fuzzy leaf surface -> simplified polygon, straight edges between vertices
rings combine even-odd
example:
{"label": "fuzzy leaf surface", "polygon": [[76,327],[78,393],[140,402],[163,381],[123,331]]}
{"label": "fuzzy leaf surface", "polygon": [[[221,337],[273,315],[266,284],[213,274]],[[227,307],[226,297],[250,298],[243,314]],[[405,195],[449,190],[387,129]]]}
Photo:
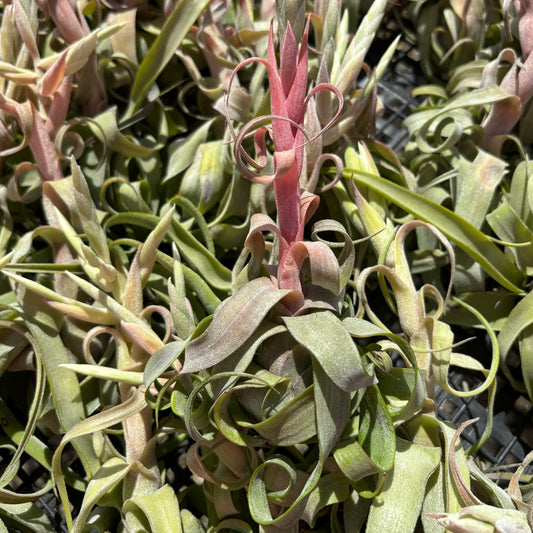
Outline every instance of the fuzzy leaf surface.
{"label": "fuzzy leaf surface", "polygon": [[251,336],[275,304],[276,304],[291,291],[277,289],[268,278],[258,278],[246,284],[234,295],[223,303],[215,314],[212,322],[207,330],[203,334],[188,345],[185,351],[184,373],[194,372],[208,368],[220,362],[238,350]]}
{"label": "fuzzy leaf surface", "polygon": [[390,201],[422,220],[436,226],[441,232],[480,264],[483,269],[504,287],[515,293],[521,293],[525,277],[495,244],[483,233],[453,212],[397,184],[375,175],[359,172],[344,171],[347,177],[352,177],[356,183],[364,185],[384,196]]}
{"label": "fuzzy leaf surface", "polygon": [[351,337],[344,327],[341,321],[330,311],[324,311],[296,317],[284,317],[284,321],[290,333],[299,343],[310,351],[333,382],[344,391],[353,391],[371,385],[374,377],[368,374],[363,365],[360,354]]}
{"label": "fuzzy leaf surface", "polygon": [[441,452],[440,448],[427,447],[400,439],[397,439],[396,457],[392,471],[386,475],[385,482],[382,492],[374,498],[369,513],[366,532],[371,533],[381,533],[385,531],[389,533],[413,533],[419,517],[426,489],[426,484],[430,476],[438,466],[441,458]]}

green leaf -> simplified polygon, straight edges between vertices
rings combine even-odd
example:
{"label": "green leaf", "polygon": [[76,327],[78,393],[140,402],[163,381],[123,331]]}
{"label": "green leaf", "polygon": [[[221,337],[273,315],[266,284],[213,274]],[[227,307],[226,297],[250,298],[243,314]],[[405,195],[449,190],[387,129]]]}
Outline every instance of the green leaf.
{"label": "green leaf", "polygon": [[[257,524],[268,525],[275,524],[279,529],[295,523],[304,507],[305,501],[303,499],[304,495],[300,494],[291,507],[280,516],[273,518],[271,510],[269,506],[269,499],[275,500],[286,495],[297,482],[297,472],[292,464],[287,457],[280,456],[276,456],[268,459],[255,470],[250,479],[250,484],[248,492],[248,502],[252,518]],[[287,486],[282,490],[267,492],[265,480],[267,470],[272,467],[284,472],[283,480],[288,478]],[[287,515],[291,513],[297,517],[287,520]]]}
{"label": "green leaf", "polygon": [[171,486],[165,484],[161,488],[154,492],[134,497],[126,501],[123,508],[127,520],[128,513],[137,514],[142,513],[149,524],[151,533],[183,533],[180,512],[179,503],[175,493]]}
{"label": "green leaf", "polygon": [[107,264],[111,263],[106,236],[98,217],[96,208],[92,199],[87,182],[80,168],[72,156],[71,161],[73,194],[73,199],[75,203],[71,208],[71,215],[78,217],[89,241],[90,245],[96,254]]}
{"label": "green leaf", "polygon": [[350,335],[357,338],[367,338],[375,336],[383,336],[389,339],[399,347],[403,354],[410,361],[415,369],[417,366],[417,360],[411,345],[401,336],[390,332],[366,320],[360,319],[353,317],[348,317],[342,320],[343,326]]}
{"label": "green leaf", "polygon": [[195,517],[188,509],[183,509],[180,511],[183,530],[188,533],[205,533],[205,529],[202,526],[200,520]]}
{"label": "green leaf", "polygon": [[[213,529],[213,533],[218,533],[226,530],[238,533],[253,533],[253,528],[248,524],[242,520],[229,518],[222,521]],[[187,530],[188,533],[196,533],[191,530]]]}
{"label": "green leaf", "polygon": [[131,96],[132,106],[129,114],[139,107],[143,99],[164,68],[173,56],[194,23],[209,3],[209,0],[181,0],[176,6],[166,21],[160,33],[148,51],[140,65],[131,90]]}
{"label": "green leaf", "polygon": [[[60,367],[61,364],[71,362],[69,353],[62,340],[59,332],[62,317],[24,287],[19,285],[15,291],[20,305],[23,310],[23,318],[34,339],[33,346],[44,365],[57,416],[64,431],[70,430],[74,426],[85,419],[85,411],[80,386],[74,373]],[[73,444],[88,474],[92,475],[100,466],[100,462],[94,450],[91,437],[83,437],[74,441]]]}
{"label": "green leaf", "polygon": [[184,138],[180,137],[168,146],[168,152],[169,160],[167,166],[167,172],[162,181],[163,184],[177,176],[192,164],[199,146],[206,141],[208,132],[214,120],[208,120],[203,125],[196,129],[188,136]]}
{"label": "green leaf", "polygon": [[483,151],[479,150],[473,162],[464,158],[460,159],[458,164],[457,187],[457,195],[454,210],[456,214],[480,230],[485,218],[490,204],[497,188],[505,173],[507,165],[503,160]]}
{"label": "green leaf", "polygon": [[167,344],[155,352],[150,358],[146,365],[144,372],[144,384],[147,389],[163,372],[165,372],[181,354],[187,344],[187,340],[179,340]]}
{"label": "green leaf", "polygon": [[[72,515],[70,511],[70,505],[61,466],[61,457],[64,447],[71,442],[75,445],[80,439],[85,438],[91,441],[90,435],[108,428],[123,421],[136,414],[147,405],[143,395],[136,389],[134,389],[134,393],[124,402],[99,413],[89,418],[82,420],[70,428],[64,436],[61,442],[55,451],[52,462],[52,469],[54,478],[62,503],[64,506],[67,524],[72,530]],[[69,376],[75,376],[72,372],[65,370]]]}
{"label": "green leaf", "polygon": [[[452,146],[458,141],[463,130],[472,125],[473,119],[469,108],[474,107],[478,108],[484,105],[496,103],[507,99],[518,100],[505,90],[495,85],[467,91],[451,99],[443,107],[426,109],[413,114],[406,119],[404,124],[407,129],[416,134],[416,137],[422,151],[432,153],[443,152]],[[444,125],[450,127],[449,120],[453,121],[453,133],[449,135],[445,141],[438,146],[433,147],[428,144],[427,137],[436,132],[440,133]]]}
{"label": "green leaf", "polygon": [[224,169],[223,161],[227,151],[224,140],[217,140],[206,143],[203,143],[198,146],[192,163],[185,173],[181,181],[179,192],[180,195],[185,197],[198,207],[199,211],[203,214],[219,203],[229,183],[229,177],[225,174]]}
{"label": "green leaf", "polygon": [[[185,227],[174,218],[168,232],[168,236],[178,247],[180,254],[190,267],[200,273],[206,282],[213,287],[227,292],[231,291],[231,271],[222,265]],[[152,214],[127,212],[111,216],[106,221],[106,227],[126,224],[150,229],[154,229],[160,221],[160,217]],[[184,267],[184,274],[187,283],[191,278]],[[171,258],[170,263],[174,263]]]}
{"label": "green leaf", "polygon": [[363,365],[360,354],[351,337],[344,327],[342,322],[330,311],[323,311],[295,317],[282,317],[289,331],[296,341],[310,351],[332,381],[344,391],[353,391],[371,385],[375,378],[368,374]]}
{"label": "green leaf", "polygon": [[[449,325],[437,320],[433,319],[432,330],[432,342],[434,362],[433,367],[437,382],[442,389],[457,396],[464,397],[477,395],[485,390],[496,386],[495,380],[499,364],[500,354],[496,336],[490,325],[486,320],[481,312],[470,306],[465,302],[459,299],[454,298],[453,302],[463,307],[478,318],[480,324],[485,328],[492,343],[492,358],[490,368],[487,372],[481,363],[475,359],[468,356],[452,353],[453,333]],[[459,391],[452,388],[447,381],[449,365],[454,365],[471,370],[481,371],[486,376],[485,381],[478,386],[468,391]]]}
{"label": "green leaf", "polygon": [[525,277],[505,255],[487,236],[453,212],[395,183],[374,175],[347,169],[343,175],[347,178],[353,178],[355,182],[366,186],[384,196],[390,201],[416,217],[437,227],[441,232],[480,264],[483,269],[504,287],[515,293],[523,293],[520,287],[524,284]]}
{"label": "green leaf", "polygon": [[[74,74],[83,68],[91,54],[93,53],[98,43],[98,36],[99,30],[96,30],[78,40],[68,47],[64,77]],[[64,52],[47,56],[37,62],[37,68],[44,70],[48,70],[59,58]]]}
{"label": "green leaf", "polygon": [[428,479],[438,466],[441,458],[441,449],[436,447],[427,447],[398,438],[396,454],[393,468],[385,477],[385,484],[380,494],[374,497],[371,505],[366,528],[366,533],[413,533],[418,521],[424,498]]}
{"label": "green leaf", "polygon": [[365,16],[359,25],[356,35],[351,40],[349,47],[344,54],[334,54],[334,63],[332,68],[331,79],[343,94],[347,94],[358,75],[363,64],[364,58],[371,43],[379,27],[387,5],[387,0],[378,0],[372,3]]}
{"label": "green leaf", "polygon": [[93,133],[105,146],[114,151],[129,157],[147,157],[153,154],[153,149],[135,143],[122,134],[119,129],[116,115],[117,111],[116,107],[111,107],[87,123]]}
{"label": "green leaf", "polygon": [[388,337],[388,332],[371,322],[367,320],[359,318],[354,317],[350,317],[343,320],[343,325],[352,336],[360,338],[366,338],[376,336],[382,336],[387,335]]}
{"label": "green leaf", "polygon": [[373,386],[367,389],[361,404],[361,420],[352,418],[349,437],[343,437],[335,449],[333,455],[339,467],[346,477],[355,482],[368,476],[391,469],[394,463],[396,440],[393,423],[384,401],[377,387]]}
{"label": "green leaf", "polygon": [[533,326],[529,326],[524,330],[523,330],[520,336],[519,347],[521,363],[521,368],[526,390],[530,398],[533,398],[533,358],[531,355],[533,352]]}
{"label": "green leaf", "polygon": [[524,222],[516,213],[509,203],[504,202],[487,216],[487,221],[494,232],[500,240],[510,243],[523,244],[520,246],[510,246],[509,249],[515,257],[517,266],[530,277],[533,273],[533,233]]}
{"label": "green leaf", "polygon": [[122,322],[129,324],[134,324],[145,330],[147,335],[156,335],[145,321],[134,313],[130,311],[120,304],[113,298],[97,287],[84,279],[69,272],[64,273],[73,281],[87,294],[100,304],[106,308],[118,318]]}
{"label": "green leaf", "polygon": [[344,502],[343,509],[344,513],[343,520],[345,531],[353,531],[358,533],[363,530],[370,505],[371,500],[360,496],[356,490],[353,490],[348,499]]}
{"label": "green leaf", "polygon": [[[204,417],[208,402],[202,401],[198,410],[200,416],[192,409],[197,401],[197,397],[209,384],[215,396],[221,391],[229,389],[235,381],[242,377],[254,377],[244,373],[253,359],[259,346],[268,338],[277,335],[286,331],[283,325],[277,325],[265,319],[256,329],[246,341],[229,357],[216,364],[211,370],[212,374],[197,384],[184,400],[185,405],[184,418],[190,433],[200,438],[200,432],[196,430],[196,419],[202,418],[202,422],[209,424]],[[228,429],[241,445],[243,444],[242,436],[237,436],[233,427],[229,428],[225,417],[218,404],[214,409],[219,409],[217,415],[221,431]],[[276,383],[269,383],[264,376],[256,376],[255,381],[260,387],[276,385],[281,378],[266,372],[266,377],[275,377]],[[247,396],[249,402],[256,398]],[[178,400],[177,395],[173,395],[176,401]],[[246,391],[241,391],[241,396]]]}
{"label": "green leaf", "polygon": [[261,422],[249,426],[254,429],[271,444],[279,446],[289,446],[305,442],[316,434],[316,423],[313,387],[308,387],[273,415]]}
{"label": "green leaf", "polygon": [[502,509],[482,504],[484,505],[472,505],[464,508],[457,513],[449,513],[437,514],[433,517],[438,519],[439,523],[451,533],[464,533],[462,532],[475,533],[510,532],[515,533],[530,533],[531,531],[526,513],[513,509]]}
{"label": "green leaf", "polygon": [[116,283],[117,273],[115,268],[111,265],[105,262],[106,257],[102,258],[92,247],[85,244],[69,222],[58,208],[54,206],[50,209],[54,212],[54,217],[57,225],[63,233],[66,241],[73,249],[76,257],[85,272],[94,283],[100,286],[106,291],[111,292]]}
{"label": "green leaf", "polygon": [[[313,364],[314,380],[314,394],[316,414],[316,428],[318,439],[319,451],[318,460],[304,484],[298,473],[285,457],[280,456],[268,459],[254,471],[250,479],[248,495],[249,508],[253,519],[258,523],[264,525],[275,525],[278,529],[293,527],[298,523],[306,504],[308,495],[312,493],[319,484],[326,459],[329,455],[343,431],[349,418],[350,402],[350,393],[343,390],[334,383],[315,360]],[[264,478],[266,469],[274,464],[283,469],[291,481],[283,491],[267,492]],[[298,490],[285,511],[273,518],[269,503],[269,499],[275,503],[277,498],[287,494],[296,483]]]}
{"label": "green leaf", "polygon": [[360,416],[358,440],[362,447],[377,466],[382,470],[388,470],[393,466],[395,454],[395,441],[394,426],[379,389],[376,385],[368,388],[363,397],[360,408]]}
{"label": "green leaf", "polygon": [[314,359],[313,363],[315,403],[316,413],[316,427],[320,454],[316,470],[320,469],[327,457],[336,445],[348,422],[350,413],[350,393],[341,389],[335,381],[331,378]]}
{"label": "green leaf", "polygon": [[302,520],[304,520],[312,527],[317,516],[325,507],[345,501],[349,495],[349,485],[348,481],[341,472],[337,471],[323,475],[315,488],[309,495],[304,512],[302,514]]}
{"label": "green leaf", "polygon": [[71,533],[83,533],[87,519],[91,510],[98,502],[103,497],[116,487],[128,473],[133,466],[121,458],[113,457],[104,463],[89,483],[84,495],[80,510]]}
{"label": "green leaf", "polygon": [[[489,324],[494,331],[500,331],[503,324],[514,306],[517,299],[516,295],[507,291],[502,291],[480,292],[466,292],[457,297],[459,299],[483,314],[484,318]],[[480,327],[481,323],[476,315],[462,307],[455,307],[446,310],[442,318],[446,323],[463,327]]]}
{"label": "green leaf", "polygon": [[0,503],[0,515],[1,517],[0,524],[11,526],[7,531],[21,531],[33,533],[49,533],[54,530],[49,519],[35,504],[31,503],[12,504]]}
{"label": "green leaf", "polygon": [[467,460],[471,477],[476,486],[476,492],[483,495],[483,501],[487,503],[503,509],[515,509],[515,503],[507,491],[502,487],[488,477],[485,472],[480,469],[473,457],[468,457]]}
{"label": "green leaf", "polygon": [[426,393],[425,380],[416,369],[409,368],[392,368],[388,374],[380,379],[379,383],[379,387],[388,409],[388,410],[396,424],[400,420],[408,420],[421,409],[426,398]]}
{"label": "green leaf", "polygon": [[[161,265],[168,275],[176,274],[176,269],[182,273],[186,288],[198,299],[206,314],[213,314],[221,303],[220,299],[213,291],[202,277],[187,266],[179,262],[176,256],[172,257],[158,250],[156,252],[156,262]],[[137,248],[141,245],[141,242],[134,239],[124,238],[113,242],[112,246],[123,244]],[[226,269],[219,264],[219,266],[224,273]],[[72,271],[79,272],[81,269],[76,270],[72,269]],[[229,270],[227,275],[232,276]],[[49,294],[53,294],[52,290]],[[181,295],[185,294],[182,291]]]}
{"label": "green leaf", "polygon": [[210,227],[200,210],[187,197],[176,195],[169,201],[181,208],[183,213],[183,218],[189,216],[192,218],[187,222],[196,224],[198,233],[200,234],[204,244],[211,254],[215,255],[215,248],[213,238]]}
{"label": "green leaf", "polygon": [[[251,417],[254,420],[263,418],[265,410],[269,412],[277,407],[271,398],[279,399],[286,389],[289,380],[282,378],[264,370],[260,370],[254,375],[235,372],[221,372],[214,374],[211,379],[221,377],[229,377],[225,384],[213,391],[215,396],[220,388],[223,392],[219,394],[210,410],[214,421],[221,434],[231,442],[240,446],[256,445],[261,440],[247,434],[247,430],[256,425],[249,422]],[[278,436],[274,432],[274,439]],[[245,432],[240,428],[244,428]]]}
{"label": "green leaf", "polygon": [[154,266],[157,256],[157,249],[164,239],[172,222],[174,214],[174,210],[172,207],[165,215],[161,217],[159,221],[155,227],[145,239],[140,252],[139,263],[141,275],[141,280],[143,287],[145,286]]}
{"label": "green leaf", "polygon": [[17,450],[14,457],[15,461],[10,461],[10,468],[3,471],[0,477],[0,487],[4,487],[9,481],[11,477],[11,466],[15,463],[19,455],[24,451],[39,463],[47,469],[51,471],[52,450],[34,435],[30,433],[28,439],[27,430],[8,407],[3,399],[0,397],[0,415],[2,422],[2,427],[4,432],[11,441],[18,445]]}
{"label": "green leaf", "polygon": [[11,64],[4,61],[0,61],[0,76],[8,80],[16,82],[19,85],[29,85],[33,84],[37,81],[38,77],[37,73],[31,70],[21,68]]}
{"label": "green leaf", "polygon": [[59,312],[76,318],[82,320],[102,325],[113,325],[118,323],[119,319],[106,309],[93,305],[92,306],[64,296],[39,283],[9,271],[4,271],[4,274],[18,284],[36,295],[48,300],[48,304]]}
{"label": "green leaf", "polygon": [[195,372],[211,367],[227,358],[239,349],[251,336],[274,306],[291,291],[277,289],[268,278],[258,278],[246,284],[236,293],[225,301],[217,310],[210,325],[201,336],[189,343],[185,351],[185,362],[182,370],[184,373]]}
{"label": "green leaf", "polygon": [[[431,513],[442,513],[447,511],[447,498],[445,474],[446,470],[449,470],[446,464],[442,462],[430,477],[427,484],[426,495],[423,504],[421,515],[421,519],[424,533],[444,533],[443,529],[434,518],[429,515]],[[451,500],[449,508],[455,510],[455,501]]]}
{"label": "green leaf", "polygon": [[525,160],[517,165],[513,174],[509,194],[509,203],[513,209],[521,219],[525,221],[529,227],[532,215],[532,209],[531,194],[533,190],[530,177],[533,170],[533,166],[532,161]]}
{"label": "green leaf", "polygon": [[96,377],[100,379],[110,380],[122,383],[127,383],[138,386],[143,384],[143,374],[144,373],[124,370],[119,370],[115,368],[89,364],[61,364],[60,367],[88,376]]}
{"label": "green leaf", "polygon": [[[338,258],[340,270],[340,286],[341,290],[346,286],[353,273],[355,258],[355,249],[351,238],[342,225],[337,221],[329,219],[319,221],[313,225],[311,236],[313,240],[318,240],[325,243],[333,249],[342,246],[342,250]],[[344,241],[344,243],[324,241],[318,234],[322,232],[334,232],[340,235]]]}
{"label": "green leaf", "polygon": [[174,245],[173,250],[174,265],[173,266],[173,278],[168,280],[168,294],[170,311],[172,318],[173,326],[177,336],[180,338],[186,338],[192,333],[195,327],[195,319],[186,295],[186,287],[184,274],[179,253]]}
{"label": "green leaf", "polygon": [[[498,336],[498,341],[500,348],[502,360],[505,360],[513,345],[523,332],[533,324],[533,290],[519,301],[507,317]],[[530,398],[533,398],[533,354],[520,351],[520,353],[523,376],[527,378],[525,386]],[[514,379],[514,387],[519,386]]]}

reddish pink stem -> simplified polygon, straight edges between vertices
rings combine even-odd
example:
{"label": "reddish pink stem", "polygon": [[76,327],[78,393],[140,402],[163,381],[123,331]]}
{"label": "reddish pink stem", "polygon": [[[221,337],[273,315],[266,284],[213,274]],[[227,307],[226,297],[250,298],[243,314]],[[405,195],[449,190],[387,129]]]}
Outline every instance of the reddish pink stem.
{"label": "reddish pink stem", "polygon": [[300,189],[298,165],[296,159],[290,170],[283,175],[278,176],[274,181],[274,186],[278,216],[278,224],[282,238],[280,246],[280,258],[279,267],[282,268],[283,262],[290,246],[296,241],[301,239],[300,200]]}

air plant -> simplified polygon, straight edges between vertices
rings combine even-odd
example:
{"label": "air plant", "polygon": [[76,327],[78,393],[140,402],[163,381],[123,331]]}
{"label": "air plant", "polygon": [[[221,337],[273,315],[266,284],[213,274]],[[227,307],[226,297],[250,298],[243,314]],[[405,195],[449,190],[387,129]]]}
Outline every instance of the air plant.
{"label": "air plant", "polygon": [[[500,37],[489,46],[479,49],[474,59],[457,66],[446,87],[431,86],[420,90],[417,94],[431,93],[424,106],[405,121],[406,128],[412,133],[412,143],[407,147],[405,162],[417,177],[412,189],[418,191],[429,200],[449,207],[459,218],[457,222],[471,233],[470,244],[466,246],[465,237],[454,238],[451,233],[446,234],[463,250],[457,255],[455,286],[457,295],[480,310],[499,334],[499,342],[502,354],[502,369],[507,379],[517,391],[532,395],[532,365],[529,354],[531,317],[526,312],[528,299],[524,290],[524,282],[531,272],[531,209],[525,199],[528,194],[528,177],[531,171],[527,156],[530,139],[527,133],[530,93],[529,70],[526,65],[530,54],[530,37],[531,7],[528,2],[504,2],[499,10],[491,12],[494,22],[491,32]],[[507,359],[514,345],[519,350],[521,379],[517,379],[508,365]],[[501,291],[487,290],[488,275],[501,284]],[[421,209],[410,210],[416,217],[427,217]],[[489,299],[496,299],[501,303],[486,305]],[[449,225],[443,220],[438,226],[442,230]],[[504,246],[505,256],[497,246]],[[484,248],[481,260],[477,254]],[[450,314],[449,321],[457,321]],[[527,297],[518,299],[513,294]]]}
{"label": "air plant", "polygon": [[[312,239],[319,239],[322,231],[335,232],[339,242],[305,241],[303,227],[319,198],[302,190],[305,180],[304,147],[327,130],[340,115],[340,108],[316,135],[307,134],[304,108],[320,90],[332,92],[340,101],[342,94],[333,84],[316,85],[305,98],[308,22],[299,49],[290,23],[281,35],[279,71],[275,59],[272,26],[270,30],[267,59],[250,58],[237,67],[230,79],[229,90],[240,67],[256,61],[266,66],[270,84],[271,114],[255,118],[235,132],[227,110],[237,169],[250,180],[274,186],[278,223],[265,214],[253,214],[245,246],[247,252],[234,269],[234,293],[186,341],[179,340],[160,349],[146,366],[145,385],[155,385],[160,391],[155,408],[167,405],[183,420],[194,443],[187,454],[187,464],[202,481],[205,493],[223,499],[228,492],[245,490],[248,506],[214,507],[214,520],[225,524],[233,515],[245,517],[249,513],[261,531],[314,529],[326,507],[343,508],[342,521],[330,514],[330,521],[356,531],[366,523],[366,531],[413,531],[419,519],[429,531],[438,527],[429,513],[459,513],[469,489],[471,468],[458,441],[459,431],[438,419],[433,399],[436,382],[452,394],[463,394],[447,384],[450,364],[484,372],[487,379],[470,396],[489,389],[492,402],[498,358],[496,347],[490,371],[486,372],[473,358],[454,352],[452,329],[439,319],[447,304],[435,286],[415,287],[403,247],[408,234],[416,228],[427,227],[443,244],[450,258],[453,279],[454,252],[447,238],[431,225],[412,220],[394,232],[357,190],[354,195],[359,228],[370,237],[383,264],[361,271],[355,281],[360,306],[357,312],[351,304],[349,293],[355,258],[352,240],[344,227],[334,220],[321,220],[312,227]],[[374,314],[365,295],[366,280],[373,271],[385,276],[391,285],[404,337],[393,334]],[[359,156],[349,157],[347,171],[337,155],[326,155],[336,163],[332,192],[342,188],[341,175],[357,181],[378,171],[364,148]],[[180,374],[163,384],[156,376],[175,360],[184,360]],[[393,368],[389,351],[401,352],[405,368]],[[438,305],[435,313],[425,310],[428,297]],[[253,141],[256,159],[244,149],[248,140]],[[262,233],[269,231],[276,237],[268,246]],[[490,432],[490,425],[472,452],[481,445]],[[273,155],[268,154],[267,134],[272,139]],[[267,247],[271,257],[265,261]]]}
{"label": "air plant", "polygon": [[[14,0],[3,7],[1,33],[0,145],[4,156],[0,186],[0,305],[0,414],[9,462],[0,475],[0,527],[49,532],[57,526],[34,502],[56,491],[70,532],[132,530],[170,533],[233,530],[247,532],[345,531],[390,532],[462,530],[496,531],[515,526],[528,531],[528,488],[521,485],[527,460],[516,472],[506,493],[481,472],[471,457],[489,435],[499,358],[495,321],[486,319],[464,289],[467,279],[499,283],[510,297],[521,293],[530,250],[524,245],[504,252],[481,231],[487,221],[503,242],[513,212],[499,205],[493,213],[492,194],[470,184],[457,191],[457,213],[426,199],[418,170],[457,164],[462,177],[488,170],[489,183],[501,183],[502,159],[481,150],[473,160],[457,159],[465,131],[474,133],[486,110],[460,115],[464,129],[441,147],[435,147],[451,116],[470,108],[473,97],[490,106],[509,97],[501,88],[485,87],[464,99],[418,115],[419,152],[409,170],[392,151],[371,139],[378,107],[377,85],[399,41],[394,40],[373,70],[363,62],[390,2],[378,0],[356,21],[355,4],[328,0],[309,2],[198,0],[87,3]],[[479,441],[466,452],[460,444],[461,428],[440,419],[434,400],[437,384],[448,394],[471,396],[487,391],[488,421]],[[493,344],[490,368],[458,350],[450,317],[467,315],[486,331]],[[509,205],[528,224],[531,209],[524,202],[529,165],[523,163],[512,176]],[[27,454],[42,466],[44,485],[29,493],[17,491],[17,475]],[[453,366],[478,373],[481,383],[469,391],[456,390],[447,378]],[[499,332],[504,352],[531,322],[527,312],[516,327]],[[523,242],[531,239],[523,227],[511,226]],[[476,261],[476,271],[466,269],[461,253]],[[467,9],[467,28],[481,28]],[[473,190],[477,191],[476,209],[466,209]],[[525,354],[531,339],[525,334],[520,337]],[[530,303],[525,296],[510,317]],[[465,36],[456,51],[470,47]],[[430,182],[431,195],[443,184]]]}

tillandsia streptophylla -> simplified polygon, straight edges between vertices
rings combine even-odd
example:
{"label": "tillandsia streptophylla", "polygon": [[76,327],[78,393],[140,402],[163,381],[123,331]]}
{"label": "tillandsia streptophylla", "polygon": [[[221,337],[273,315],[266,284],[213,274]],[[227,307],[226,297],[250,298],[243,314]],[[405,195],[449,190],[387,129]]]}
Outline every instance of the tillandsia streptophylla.
{"label": "tillandsia streptophylla", "polygon": [[[278,221],[277,226],[266,214],[253,215],[246,245],[251,251],[257,244],[257,237],[261,231],[273,231],[279,239],[279,262],[275,276],[280,289],[301,290],[300,269],[305,258],[315,253],[309,246],[301,247],[305,224],[316,210],[319,201],[316,195],[302,191],[300,181],[305,168],[305,146],[317,138],[333,124],[340,114],[343,102],[343,95],[334,85],[327,83],[318,84],[307,93],[308,77],[308,46],[309,18],[299,47],[289,21],[281,43],[280,64],[278,69],[275,51],[272,24],[269,35],[267,59],[254,57],[241,62],[234,71],[230,80],[226,109],[229,127],[234,139],[234,154],[238,170],[251,181],[263,184],[274,184]],[[253,119],[236,134],[229,115],[229,97],[232,83],[240,68],[252,62],[259,62],[266,66],[270,89],[271,114]],[[311,98],[320,91],[329,91],[335,94],[338,100],[338,110],[332,119],[317,133],[311,137],[306,134],[305,125],[306,110]],[[260,173],[267,165],[267,132],[273,142],[274,150],[273,158],[274,166],[273,174]],[[246,151],[243,144],[247,138],[253,136],[257,160],[253,159]],[[335,259],[328,247],[313,247],[331,255],[330,259]],[[267,121],[272,123],[267,126],[263,125]],[[324,243],[311,243],[315,245]]]}
{"label": "tillandsia streptophylla", "polygon": [[[102,34],[100,29],[91,32],[76,3],[69,0],[55,0],[38,2],[10,2],[3,8],[1,25],[0,54],[4,66],[0,79],[0,138],[1,156],[6,157],[28,146],[32,152],[41,181],[53,181],[62,178],[60,158],[56,144],[58,132],[66,120],[74,85],[77,78],[76,99],[82,103],[85,112],[93,116],[107,106],[107,98],[97,71],[96,57],[94,53]],[[68,46],[60,53],[53,53],[45,46],[38,45],[40,38],[38,34],[39,17],[52,18],[58,31]],[[17,122],[24,140],[17,147],[11,132],[13,119]],[[25,162],[15,170],[15,174],[26,171],[32,163]],[[115,26],[112,30],[106,32],[108,36],[119,30],[121,26]]]}
{"label": "tillandsia streptophylla", "polygon": [[500,83],[500,87],[509,93],[510,97],[495,103],[482,124],[486,133],[485,147],[493,153],[498,154],[505,139],[520,119],[523,114],[527,104],[533,95],[533,80],[532,76],[533,64],[533,39],[532,35],[533,23],[533,2],[529,0],[515,0],[514,2],[508,1],[503,3],[504,17],[508,15],[512,3],[514,5],[518,19],[518,32],[522,56],[520,60],[513,49],[507,47],[501,51],[496,60],[492,61],[484,70],[484,83],[496,81],[497,71],[502,60],[511,62],[511,67]]}

